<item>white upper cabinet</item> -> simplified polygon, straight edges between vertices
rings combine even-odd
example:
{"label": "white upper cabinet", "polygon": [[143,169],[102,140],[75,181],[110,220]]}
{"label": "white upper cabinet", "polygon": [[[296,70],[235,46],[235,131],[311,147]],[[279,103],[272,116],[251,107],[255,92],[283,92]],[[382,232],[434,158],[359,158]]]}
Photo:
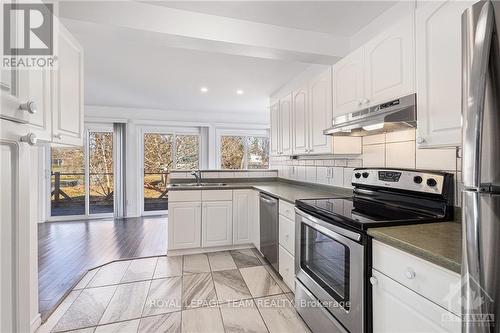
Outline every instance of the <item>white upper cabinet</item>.
{"label": "white upper cabinet", "polygon": [[419,6],[416,12],[416,59],[418,119],[417,140],[421,148],[430,147],[461,146],[461,77],[462,73],[461,64],[461,13],[473,3],[469,1],[444,1],[442,2],[429,2]]}
{"label": "white upper cabinet", "polygon": [[28,123],[29,127],[29,131],[35,134],[39,140],[48,141],[49,143],[52,139],[52,119],[51,78],[51,71],[47,69],[32,69],[30,70],[24,70],[19,72],[19,98],[20,102],[30,106],[36,112],[29,115]]}
{"label": "white upper cabinet", "polygon": [[83,49],[69,32],[60,24],[60,32],[58,41],[59,59],[58,69],[53,71],[54,75],[53,98],[54,103],[52,128],[53,134],[53,141],[57,143],[79,145],[83,145],[84,127],[83,86]]}
{"label": "white upper cabinet", "polygon": [[292,93],[293,99],[293,116],[292,123],[293,125],[292,130],[293,136],[293,154],[304,154],[308,152],[309,148],[309,126],[308,95],[308,88],[309,87],[305,86],[297,90]]}
{"label": "white upper cabinet", "polygon": [[323,130],[331,126],[332,122],[332,70],[330,67],[329,69],[311,81],[309,85],[309,98],[310,102],[309,121],[309,152],[315,154],[332,153],[332,137],[323,134]]}
{"label": "white upper cabinet", "polygon": [[333,104],[334,102],[333,113],[334,117],[353,111],[362,107],[362,102],[364,98],[364,48],[362,47],[348,55],[336,63],[333,68]]}
{"label": "white upper cabinet", "polygon": [[280,98],[279,117],[279,122],[280,124],[279,129],[281,141],[281,155],[291,155],[293,150],[292,147],[292,94],[290,94],[281,99]]}
{"label": "white upper cabinet", "polygon": [[271,105],[270,110],[270,135],[271,139],[270,148],[270,155],[279,155],[280,151],[280,140],[279,125],[280,127],[279,118],[279,102],[274,103],[276,104]]}
{"label": "white upper cabinet", "polygon": [[406,95],[414,92],[415,71],[414,18],[412,15],[403,19],[368,42],[364,47],[365,53],[365,98],[362,102],[367,106],[377,104],[388,100]]}
{"label": "white upper cabinet", "polygon": [[414,16],[412,15],[401,20],[381,33],[364,45],[335,64],[333,71],[333,117],[368,107],[415,92],[415,65]]}

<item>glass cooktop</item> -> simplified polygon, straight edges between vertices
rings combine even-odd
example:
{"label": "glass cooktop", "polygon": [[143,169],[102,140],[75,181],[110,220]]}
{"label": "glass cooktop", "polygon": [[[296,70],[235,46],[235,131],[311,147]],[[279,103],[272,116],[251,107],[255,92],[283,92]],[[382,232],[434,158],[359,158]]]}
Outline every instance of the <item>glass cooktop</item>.
{"label": "glass cooktop", "polygon": [[414,211],[392,205],[388,205],[377,201],[354,197],[348,198],[322,199],[310,199],[298,200],[296,203],[299,208],[307,212],[318,214],[336,222],[349,225],[359,229],[365,229],[371,227],[397,225],[438,221],[442,216],[437,216],[431,213],[428,214],[424,212]]}

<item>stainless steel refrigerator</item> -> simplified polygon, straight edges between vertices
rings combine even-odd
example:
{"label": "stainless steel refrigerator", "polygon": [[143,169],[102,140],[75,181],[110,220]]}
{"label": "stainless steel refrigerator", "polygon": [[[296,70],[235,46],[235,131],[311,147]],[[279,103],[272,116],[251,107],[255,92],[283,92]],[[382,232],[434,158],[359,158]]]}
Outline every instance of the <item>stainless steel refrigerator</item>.
{"label": "stainless steel refrigerator", "polygon": [[500,332],[500,57],[499,48],[500,18],[500,1],[483,1],[475,4],[462,15],[463,55],[463,142],[462,160],[463,184],[463,234],[462,287],[463,332]]}

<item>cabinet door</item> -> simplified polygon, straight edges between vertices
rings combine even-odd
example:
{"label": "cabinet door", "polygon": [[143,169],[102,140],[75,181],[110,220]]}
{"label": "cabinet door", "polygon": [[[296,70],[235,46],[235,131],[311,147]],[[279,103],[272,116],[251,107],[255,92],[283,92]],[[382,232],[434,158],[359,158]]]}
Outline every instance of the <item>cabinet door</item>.
{"label": "cabinet door", "polygon": [[362,107],[362,100],[364,97],[364,49],[360,48],[345,57],[336,63],[333,68],[333,101],[334,105],[333,110],[333,117],[357,110]]}
{"label": "cabinet door", "polygon": [[53,111],[53,141],[57,143],[76,145],[82,145],[84,133],[83,124],[84,120],[83,97],[83,49],[69,32],[60,24],[58,43],[59,55],[58,69],[53,71],[54,75],[55,88],[53,92],[53,100],[55,101]]}
{"label": "cabinet door", "polygon": [[310,152],[314,154],[331,153],[332,151],[332,138],[323,134],[323,130],[331,126],[332,124],[332,72],[331,68],[319,76],[310,83],[309,97],[310,101],[309,120],[309,132],[310,142],[309,146]]}
{"label": "cabinet door", "polygon": [[252,206],[253,200],[252,196],[253,194],[253,190],[234,190],[233,193],[233,244],[248,244],[252,243],[253,238],[252,238],[254,226],[254,214],[259,212],[254,211]]}
{"label": "cabinet door", "polygon": [[52,75],[50,70],[44,69],[21,70],[18,77],[19,81],[18,90],[19,88],[19,100],[23,103],[34,103],[36,109],[35,113],[29,115],[27,123],[30,127],[29,131],[35,133],[38,139],[48,141],[52,141],[52,119],[51,114],[52,110],[51,89],[51,85]]}
{"label": "cabinet door", "polygon": [[232,244],[232,201],[214,201],[212,202],[204,202],[202,209],[202,247],[230,245]]}
{"label": "cabinet door", "polygon": [[286,250],[279,244],[279,272],[287,286],[295,293],[295,283],[294,262],[294,257]]}
{"label": "cabinet door", "polygon": [[309,135],[308,131],[309,127],[308,110],[308,92],[307,85],[297,90],[292,93],[293,99],[293,107],[292,126],[293,154],[303,154],[308,153],[309,143],[308,137]]}
{"label": "cabinet door", "polygon": [[270,106],[270,138],[271,136],[270,151],[271,155],[280,155],[280,134],[279,129],[280,125],[279,120],[279,102],[278,102]]}
{"label": "cabinet door", "polygon": [[462,73],[461,62],[461,13],[473,3],[469,1],[444,1],[424,3],[416,12],[416,57],[418,121],[417,137],[421,147],[461,146],[461,77]]}
{"label": "cabinet door", "polygon": [[461,332],[461,321],[459,317],[447,311],[439,306],[382,274],[375,270],[372,270],[373,316],[373,333],[384,332],[397,332],[401,333],[418,332],[426,332],[430,333],[435,332]]}
{"label": "cabinet door", "polygon": [[168,250],[194,248],[199,248],[201,245],[201,202],[174,202],[169,203],[168,224]]}
{"label": "cabinet door", "polygon": [[280,114],[279,118],[280,124],[280,131],[281,153],[284,155],[291,155],[292,153],[292,94],[287,95],[287,96],[280,100]]}
{"label": "cabinet door", "polygon": [[414,16],[412,15],[403,19],[373,39],[365,45],[365,92],[364,107],[387,101],[414,92],[414,79],[415,75],[414,52]]}

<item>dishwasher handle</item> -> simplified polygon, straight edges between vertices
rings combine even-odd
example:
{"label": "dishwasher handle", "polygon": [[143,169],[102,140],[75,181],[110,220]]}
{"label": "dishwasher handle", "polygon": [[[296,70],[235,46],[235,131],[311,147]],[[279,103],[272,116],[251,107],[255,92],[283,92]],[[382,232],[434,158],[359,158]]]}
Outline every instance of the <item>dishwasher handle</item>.
{"label": "dishwasher handle", "polygon": [[277,198],[271,197],[261,193],[260,196],[260,200],[270,205],[276,205],[278,202]]}

